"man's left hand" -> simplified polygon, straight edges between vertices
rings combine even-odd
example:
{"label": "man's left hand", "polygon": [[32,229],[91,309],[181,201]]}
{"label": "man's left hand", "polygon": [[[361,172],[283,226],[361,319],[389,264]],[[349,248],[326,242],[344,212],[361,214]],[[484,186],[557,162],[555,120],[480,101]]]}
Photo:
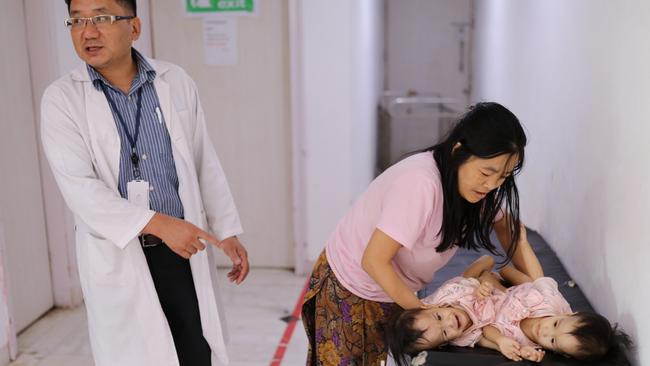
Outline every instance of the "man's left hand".
{"label": "man's left hand", "polygon": [[249,266],[248,255],[245,247],[241,244],[236,236],[232,236],[221,241],[217,246],[219,248],[230,258],[233,264],[232,270],[228,274],[229,281],[238,284],[244,281],[249,272]]}

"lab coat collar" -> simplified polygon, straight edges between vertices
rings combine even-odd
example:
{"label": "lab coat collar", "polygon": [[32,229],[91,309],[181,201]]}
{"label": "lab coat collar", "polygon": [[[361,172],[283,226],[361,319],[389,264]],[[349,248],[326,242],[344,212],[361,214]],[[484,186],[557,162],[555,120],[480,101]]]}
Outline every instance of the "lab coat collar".
{"label": "lab coat collar", "polygon": [[[71,76],[74,81],[85,82],[91,82],[91,78],[88,72],[87,68],[86,63],[81,63],[77,68],[72,71]],[[147,57],[143,57],[156,72],[156,78],[160,77],[169,70],[169,66],[164,63],[159,63],[152,59]]]}

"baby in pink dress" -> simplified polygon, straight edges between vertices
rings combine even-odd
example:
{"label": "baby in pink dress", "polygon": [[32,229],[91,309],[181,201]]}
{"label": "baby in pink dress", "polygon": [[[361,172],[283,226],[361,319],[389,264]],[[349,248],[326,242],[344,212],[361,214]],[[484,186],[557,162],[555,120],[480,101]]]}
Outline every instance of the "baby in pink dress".
{"label": "baby in pink dress", "polygon": [[[529,339],[524,333],[521,328],[521,322],[528,318],[539,318],[562,315],[572,315],[573,313],[570,306],[558,290],[558,285],[554,279],[547,277],[542,277],[530,282],[508,288],[494,321],[491,325],[498,329],[503,335],[515,340],[521,345],[539,347],[539,345]],[[502,300],[504,296],[502,292],[497,290],[498,295]]]}
{"label": "baby in pink dress", "polygon": [[[447,281],[434,293],[421,300],[424,304],[432,306],[428,309],[435,317],[437,314],[434,310],[438,307],[444,307],[457,308],[450,310],[457,315],[457,321],[459,328],[463,329],[462,333],[457,338],[447,340],[449,344],[462,347],[467,346],[472,347],[479,341],[482,336],[482,328],[490,324],[494,324],[496,320],[497,310],[501,308],[501,303],[505,298],[505,293],[500,291],[490,296],[481,296],[479,293],[480,283],[478,279],[458,276]],[[423,311],[422,317],[426,316],[427,311]]]}
{"label": "baby in pink dress", "polygon": [[461,277],[456,277],[447,281],[435,292],[421,301],[425,304],[425,308],[405,310],[387,322],[386,337],[386,343],[394,355],[400,353],[411,353],[448,344],[472,347],[483,339],[482,328],[495,323],[497,312],[506,297],[505,291],[493,291],[493,286],[486,284],[481,284],[480,278],[493,267],[494,261],[492,257],[483,256],[467,268]]}
{"label": "baby in pink dress", "polygon": [[500,305],[493,323],[482,328],[483,337],[480,342],[482,346],[500,351],[504,356],[512,360],[519,361],[524,359],[537,362],[541,361],[547,350],[572,358],[588,361],[593,361],[604,358],[611,360],[621,357],[623,349],[630,345],[629,337],[610,323],[607,319],[597,313],[587,312],[572,313],[571,307],[558,290],[557,282],[553,278],[545,277],[536,259],[533,272],[541,275],[531,276],[511,266],[506,267],[499,272],[503,278],[514,285],[505,291],[505,299],[502,287],[493,291],[500,300]]}
{"label": "baby in pink dress", "polygon": [[[394,315],[387,324],[386,343],[395,359],[401,364],[404,354],[413,354],[422,350],[437,348],[448,344],[472,347],[476,344],[499,351],[507,358],[517,361],[525,359],[538,362],[544,357],[544,349],[582,360],[596,360],[606,356],[612,358],[619,357],[623,348],[629,346],[629,338],[600,315],[593,313],[573,313],[569,305],[560,293],[556,281],[548,277],[533,278],[509,265],[499,272],[503,278],[515,286],[506,289],[491,272],[495,260],[488,256],[483,256],[467,268],[462,277],[455,277],[445,283],[433,294],[421,300],[427,305],[421,309],[410,309]],[[532,264],[540,267],[530,272],[543,274],[536,257]]]}

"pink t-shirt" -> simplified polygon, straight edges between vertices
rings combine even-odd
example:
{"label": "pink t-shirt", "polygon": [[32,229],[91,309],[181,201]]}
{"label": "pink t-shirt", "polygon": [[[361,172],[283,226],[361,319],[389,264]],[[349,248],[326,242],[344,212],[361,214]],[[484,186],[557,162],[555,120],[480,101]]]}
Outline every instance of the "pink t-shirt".
{"label": "pink t-shirt", "polygon": [[517,341],[522,345],[537,346],[523,332],[520,327],[521,321],[527,318],[535,318],[560,315],[568,315],[572,313],[570,306],[559,291],[557,283],[554,279],[547,277],[542,277],[531,283],[527,283],[509,288],[506,293],[506,297],[497,313],[494,325],[504,335]]}
{"label": "pink t-shirt", "polygon": [[439,289],[422,300],[422,303],[440,306],[451,305],[462,308],[467,313],[473,324],[458,338],[451,341],[450,344],[462,347],[472,347],[479,341],[482,336],[482,328],[494,322],[497,312],[505,298],[505,293],[501,291],[497,291],[491,296],[480,299],[476,296],[476,291],[480,284],[478,280],[474,278],[466,278],[459,276],[451,279],[442,284]]}
{"label": "pink t-shirt", "polygon": [[373,181],[348,212],[339,222],[326,244],[326,253],[329,264],[337,278],[345,288],[361,298],[381,302],[394,302],[383,290],[361,267],[362,256],[373,232],[377,228],[404,246],[393,259],[393,267],[398,275],[411,290],[416,291],[421,289],[433,279],[434,273],[448,262],[456,251],[456,247],[439,254],[435,250],[441,240],[439,236],[443,215],[443,194],[439,170],[431,152],[426,152],[413,155],[399,162],[388,169]]}

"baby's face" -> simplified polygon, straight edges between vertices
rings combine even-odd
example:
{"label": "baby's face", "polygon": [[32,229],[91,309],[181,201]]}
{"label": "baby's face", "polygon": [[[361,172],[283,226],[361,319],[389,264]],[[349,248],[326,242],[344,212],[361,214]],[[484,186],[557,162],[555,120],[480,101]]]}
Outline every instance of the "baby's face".
{"label": "baby's face", "polygon": [[433,307],[422,310],[418,314],[414,322],[414,328],[424,332],[420,338],[416,343],[416,349],[421,350],[435,348],[446,344],[462,335],[465,330],[471,326],[471,321],[464,311],[451,307]]}
{"label": "baby's face", "polygon": [[541,346],[545,349],[569,356],[576,355],[579,345],[576,337],[571,334],[576,328],[578,324],[578,320],[575,316],[567,315],[561,316],[552,316],[540,318],[538,322],[532,326],[532,340]]}

